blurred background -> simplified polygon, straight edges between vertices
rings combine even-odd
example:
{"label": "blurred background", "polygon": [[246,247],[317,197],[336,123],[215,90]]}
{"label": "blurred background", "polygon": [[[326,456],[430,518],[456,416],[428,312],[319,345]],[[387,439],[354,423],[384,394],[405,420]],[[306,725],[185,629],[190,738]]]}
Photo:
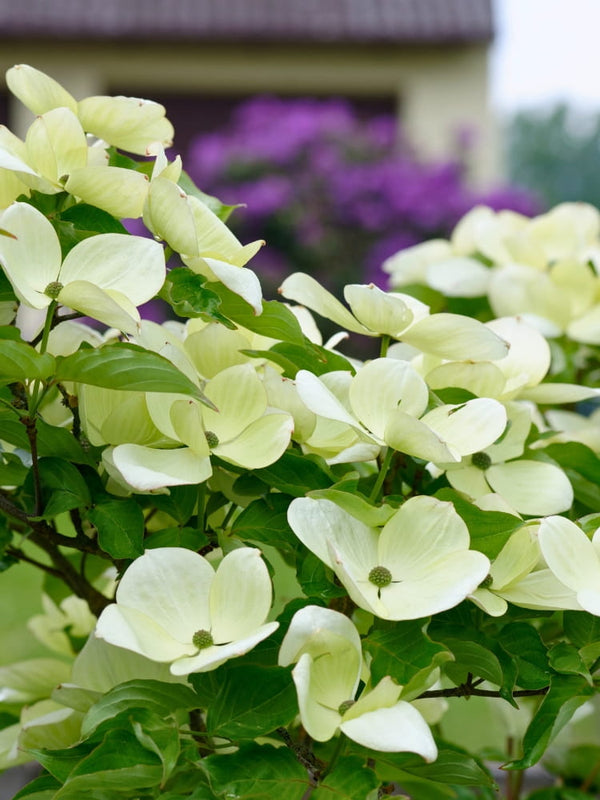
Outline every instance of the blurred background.
{"label": "blurred background", "polygon": [[[245,203],[231,218],[230,224],[240,239],[266,238],[268,246],[252,261],[271,297],[286,274],[298,269],[314,273],[337,294],[346,282],[371,280],[385,287],[381,262],[396,251],[429,238],[447,236],[458,219],[477,202],[533,214],[563,200],[579,199],[599,204],[600,91],[596,80],[598,0],[369,0],[127,0],[53,0],[0,0],[0,72],[15,63],[28,63],[50,73],[78,98],[93,94],[124,94],[151,98],[164,104],[177,132],[172,154],[181,153],[186,169],[201,188],[228,203]],[[0,120],[23,136],[31,117],[0,83]]]}

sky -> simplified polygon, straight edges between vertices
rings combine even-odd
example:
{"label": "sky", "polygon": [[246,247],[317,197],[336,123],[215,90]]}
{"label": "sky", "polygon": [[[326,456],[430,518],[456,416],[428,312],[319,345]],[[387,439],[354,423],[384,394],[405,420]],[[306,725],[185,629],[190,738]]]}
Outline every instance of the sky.
{"label": "sky", "polygon": [[499,113],[511,113],[518,110],[553,105],[562,100],[584,112],[600,111],[600,0],[493,0],[495,12],[497,35],[492,51],[491,70],[491,97],[493,106]]}

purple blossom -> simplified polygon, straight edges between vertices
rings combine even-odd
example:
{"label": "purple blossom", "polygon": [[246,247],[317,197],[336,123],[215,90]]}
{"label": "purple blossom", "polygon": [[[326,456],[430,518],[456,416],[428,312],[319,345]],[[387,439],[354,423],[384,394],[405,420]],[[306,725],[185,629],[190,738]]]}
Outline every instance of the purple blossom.
{"label": "purple blossom", "polygon": [[267,244],[251,264],[261,277],[267,296],[274,296],[278,284],[288,271],[301,270],[313,273],[338,295],[345,283],[369,280],[386,285],[380,266],[383,260],[397,250],[433,237],[447,237],[460,217],[478,202],[497,208],[509,208],[529,214],[539,212],[539,206],[526,191],[505,187],[478,194],[466,183],[464,159],[475,131],[463,129],[457,137],[457,158],[438,163],[421,161],[390,113],[361,121],[349,103],[343,100],[295,99],[256,97],[241,104],[234,113],[229,127],[217,133],[197,137],[186,158],[186,168],[199,187],[229,203],[243,202],[246,207],[235,212],[229,223],[242,241],[265,237]]}

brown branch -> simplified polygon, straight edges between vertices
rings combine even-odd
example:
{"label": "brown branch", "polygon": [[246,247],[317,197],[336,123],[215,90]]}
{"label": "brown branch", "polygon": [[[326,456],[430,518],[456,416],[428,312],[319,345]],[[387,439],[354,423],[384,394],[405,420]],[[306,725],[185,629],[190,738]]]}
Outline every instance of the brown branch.
{"label": "brown branch", "polygon": [[35,419],[29,416],[23,416],[20,421],[25,426],[30,446],[32,458],[32,472],[34,488],[35,516],[41,515],[43,509],[42,504],[42,497],[41,482],[38,463],[37,432]]}
{"label": "brown branch", "polygon": [[[427,691],[420,695],[418,699],[458,697],[466,697],[475,696],[501,698],[502,694],[496,690],[487,690],[476,688],[476,686],[465,683],[459,686],[446,689]],[[512,693],[512,697],[521,697],[544,696],[549,690],[549,686],[536,690],[517,690]]]}

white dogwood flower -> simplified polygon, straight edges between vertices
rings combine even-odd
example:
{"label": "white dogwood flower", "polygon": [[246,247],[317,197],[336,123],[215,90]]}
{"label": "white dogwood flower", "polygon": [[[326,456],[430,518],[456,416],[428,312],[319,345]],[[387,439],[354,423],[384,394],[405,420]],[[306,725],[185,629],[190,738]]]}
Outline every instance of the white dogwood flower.
{"label": "white dogwood flower", "polygon": [[469,549],[470,540],[467,528],[451,504],[428,496],[419,496],[407,500],[380,530],[368,526],[326,499],[297,498],[289,505],[288,521],[295,534],[316,556],[334,571],[352,599],[358,606],[384,619],[400,620],[417,619],[452,608],[471,594],[489,573],[490,562],[484,554]]}
{"label": "white dogwood flower", "polygon": [[365,689],[355,700],[363,668],[362,655],[359,634],[351,621],[339,612],[315,606],[306,606],[296,613],[282,642],[278,663],[283,666],[296,662],[292,674],[296,687],[302,724],[311,737],[318,741],[328,741],[339,730],[361,745],[384,752],[415,752],[432,762],[437,756],[437,749],[428,726],[416,708],[406,701],[399,700],[402,688],[386,675],[373,689]]}
{"label": "white dogwood flower", "polygon": [[278,626],[277,622],[265,622],[271,605],[272,589],[269,574],[258,550],[254,548],[238,548],[224,557],[216,571],[204,557],[184,548],[171,547],[148,550],[127,569],[117,589],[116,602],[103,611],[97,623],[96,635],[112,644],[138,653],[154,661],[170,663],[171,674],[179,675],[212,670],[231,658],[244,654],[272,633]]}

